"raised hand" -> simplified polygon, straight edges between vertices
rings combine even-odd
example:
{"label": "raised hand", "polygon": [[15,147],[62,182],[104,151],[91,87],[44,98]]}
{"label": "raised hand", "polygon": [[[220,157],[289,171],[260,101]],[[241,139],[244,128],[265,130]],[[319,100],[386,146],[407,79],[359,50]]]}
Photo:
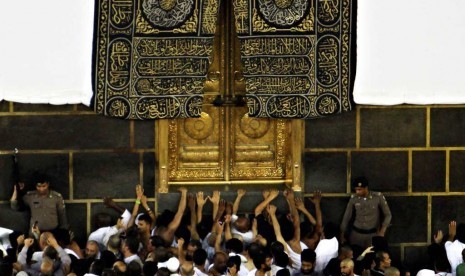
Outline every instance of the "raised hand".
{"label": "raised hand", "polygon": [[369,246],[371,247],[367,247],[362,253],[362,254],[360,255],[364,257],[366,254],[370,253],[374,253],[375,252],[374,250],[374,246]]}
{"label": "raised hand", "polygon": [[184,242],[185,242],[183,238],[180,238],[177,240],[178,248],[183,248]]}
{"label": "raised hand", "polygon": [[292,190],[288,189],[286,189],[283,193],[283,194],[286,198],[288,200],[294,200],[295,196],[294,197],[294,192]]}
{"label": "raised hand", "polygon": [[24,234],[17,237],[17,243],[18,245],[22,245],[25,241],[25,237]]}
{"label": "raised hand", "polygon": [[437,234],[434,235],[434,239],[435,243],[439,243],[438,244],[442,242],[443,237],[443,233],[442,230],[438,230]]}
{"label": "raised hand", "polygon": [[117,229],[123,229],[125,228],[124,223],[122,219],[123,218],[119,218],[117,221],[116,226]]}
{"label": "raised hand", "polygon": [[322,194],[320,190],[316,190],[315,192],[314,190],[313,197],[310,198],[310,201],[315,205],[320,204],[322,196]]}
{"label": "raised hand", "polygon": [[237,191],[237,195],[238,197],[242,197],[246,194],[246,190],[244,189],[238,189]]}
{"label": "raised hand", "polygon": [[305,205],[302,198],[301,197],[297,197],[296,199],[295,197],[295,204],[297,209],[300,210],[306,210]]}
{"label": "raised hand", "polygon": [[279,191],[276,189],[272,189],[270,192],[269,197],[271,197],[273,199],[277,197],[279,195]]}
{"label": "raised hand", "polygon": [[32,234],[37,238],[39,237],[41,233],[38,225],[37,220],[36,223],[33,224],[31,231]]}
{"label": "raised hand", "polygon": [[219,204],[220,200],[220,191],[216,190],[214,192],[213,190],[213,195],[210,197],[207,198],[214,204]]}
{"label": "raised hand", "polygon": [[143,206],[148,206],[147,203],[147,197],[144,195],[142,195],[140,199]]}
{"label": "raised hand", "polygon": [[456,221],[451,221],[449,225],[449,236],[451,237],[455,237],[456,235],[456,229],[457,225]]}
{"label": "raised hand", "polygon": [[262,192],[263,199],[267,199],[270,194],[270,190],[268,189],[267,189],[263,191]]}
{"label": "raised hand", "polygon": [[226,202],[223,198],[219,203],[218,214],[223,214],[226,208]]}
{"label": "raised hand", "polygon": [[271,205],[271,204],[267,206],[267,211],[271,216],[275,216],[276,214],[276,209],[277,209],[275,205]]}
{"label": "raised hand", "polygon": [[103,198],[103,202],[105,206],[105,207],[110,208],[111,208],[115,206],[116,206],[116,204],[111,197],[105,197]]}
{"label": "raised hand", "polygon": [[187,199],[188,206],[190,210],[195,210],[196,199],[195,199],[194,195],[195,194],[189,193]]}
{"label": "raised hand", "polygon": [[143,187],[139,184],[137,184],[135,188],[137,200],[138,199],[140,200],[142,197],[144,193]]}
{"label": "raised hand", "polygon": [[224,223],[230,223],[232,219],[231,217],[232,216],[228,214],[224,216]]}
{"label": "raised hand", "polygon": [[49,236],[51,237],[48,237],[47,242],[47,244],[51,246],[56,249],[59,246],[56,240],[53,236]]}
{"label": "raised hand", "polygon": [[233,211],[233,204],[230,202],[226,202],[226,208],[225,210],[227,215],[231,215]]}
{"label": "raised hand", "polygon": [[30,238],[28,238],[24,240],[24,245],[25,247],[29,247],[34,243],[34,239]]}
{"label": "raised hand", "polygon": [[204,193],[202,192],[197,192],[196,197],[197,204],[199,207],[204,205],[208,199],[204,198]]}
{"label": "raised hand", "polygon": [[[20,191],[24,189],[25,187],[25,186],[24,182],[18,182],[19,189]],[[16,188],[16,185],[15,186]]]}

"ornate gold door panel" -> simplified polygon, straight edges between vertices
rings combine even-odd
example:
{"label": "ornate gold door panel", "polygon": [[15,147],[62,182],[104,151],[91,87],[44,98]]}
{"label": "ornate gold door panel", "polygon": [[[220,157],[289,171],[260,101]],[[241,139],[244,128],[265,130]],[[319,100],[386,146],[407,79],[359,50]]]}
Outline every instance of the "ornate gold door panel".
{"label": "ornate gold door panel", "polygon": [[290,170],[286,167],[286,156],[289,146],[289,125],[283,120],[278,120],[251,118],[247,115],[246,109],[235,108],[230,111],[232,113],[230,150],[231,154],[229,171],[231,179],[248,179],[252,180],[265,179],[286,179],[286,172]]}
{"label": "ornate gold door panel", "polygon": [[296,190],[301,190],[302,176],[301,171],[301,153],[303,137],[303,122],[295,120],[248,118],[244,100],[245,86],[242,70],[238,36],[235,29],[232,1],[222,0],[220,6],[220,13],[215,34],[212,60],[204,90],[204,101],[200,118],[195,118],[157,121],[157,144],[159,192],[168,192],[169,185],[207,185],[230,184],[288,184]]}
{"label": "ornate gold door panel", "polygon": [[169,185],[265,184],[285,184],[291,186],[296,190],[301,190],[300,171],[300,166],[301,132],[300,121],[292,122],[290,120],[274,119],[248,118],[246,107],[223,107],[205,106],[200,118],[195,118],[159,121],[157,125],[157,137],[159,172],[159,192],[167,192]]}

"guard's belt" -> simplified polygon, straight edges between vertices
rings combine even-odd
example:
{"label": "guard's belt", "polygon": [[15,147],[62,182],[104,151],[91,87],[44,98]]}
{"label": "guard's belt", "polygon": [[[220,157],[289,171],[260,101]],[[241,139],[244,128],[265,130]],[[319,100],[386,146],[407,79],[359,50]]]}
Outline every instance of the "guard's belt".
{"label": "guard's belt", "polygon": [[377,232],[377,229],[376,228],[368,229],[361,229],[355,226],[352,226],[352,229],[357,232],[363,234],[372,234]]}

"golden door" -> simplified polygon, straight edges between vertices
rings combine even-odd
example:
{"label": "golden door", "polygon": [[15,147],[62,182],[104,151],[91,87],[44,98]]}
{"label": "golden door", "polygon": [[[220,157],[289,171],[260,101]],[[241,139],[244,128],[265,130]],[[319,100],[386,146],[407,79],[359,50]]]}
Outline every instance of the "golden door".
{"label": "golden door", "polygon": [[245,85],[242,76],[238,38],[235,29],[232,1],[222,1],[216,30],[213,57],[204,91],[204,103],[200,118],[165,120],[157,121],[157,140],[158,192],[168,192],[169,186],[176,185],[225,185],[226,190],[230,185],[253,184],[285,184],[300,192],[302,184],[301,155],[303,136],[303,122],[299,120],[269,119],[250,118],[244,101]]}

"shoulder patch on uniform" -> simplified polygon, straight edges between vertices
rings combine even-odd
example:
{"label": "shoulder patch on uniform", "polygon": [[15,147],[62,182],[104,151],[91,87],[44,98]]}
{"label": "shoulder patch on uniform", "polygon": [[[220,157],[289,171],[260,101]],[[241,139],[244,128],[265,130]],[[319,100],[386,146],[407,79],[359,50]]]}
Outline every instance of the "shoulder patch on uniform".
{"label": "shoulder patch on uniform", "polygon": [[51,191],[50,194],[54,196],[61,197],[63,196],[59,193],[54,191]]}

